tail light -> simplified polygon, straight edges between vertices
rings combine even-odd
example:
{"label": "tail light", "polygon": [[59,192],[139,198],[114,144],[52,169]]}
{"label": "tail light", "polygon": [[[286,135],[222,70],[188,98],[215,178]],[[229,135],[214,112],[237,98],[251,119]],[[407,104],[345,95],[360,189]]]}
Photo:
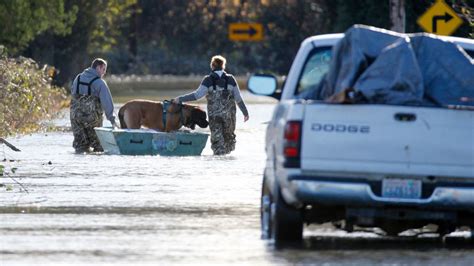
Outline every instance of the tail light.
{"label": "tail light", "polygon": [[285,126],[284,133],[284,142],[283,153],[285,158],[284,167],[295,168],[300,168],[301,139],[302,131],[302,125],[301,121],[288,121]]}

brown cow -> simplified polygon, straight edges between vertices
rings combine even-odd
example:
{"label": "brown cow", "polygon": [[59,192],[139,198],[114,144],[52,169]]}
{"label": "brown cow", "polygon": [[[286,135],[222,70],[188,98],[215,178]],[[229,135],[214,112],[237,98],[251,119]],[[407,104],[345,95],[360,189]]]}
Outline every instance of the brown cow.
{"label": "brown cow", "polygon": [[[124,104],[120,109],[118,115],[120,120],[121,128],[140,129],[142,126],[148,128],[166,132],[177,131],[182,125],[194,130],[196,124],[203,129],[208,126],[207,116],[206,112],[196,106],[167,101],[161,102],[145,100],[131,100]],[[164,105],[166,106],[166,110],[162,110]],[[162,118],[165,113],[165,119]]]}

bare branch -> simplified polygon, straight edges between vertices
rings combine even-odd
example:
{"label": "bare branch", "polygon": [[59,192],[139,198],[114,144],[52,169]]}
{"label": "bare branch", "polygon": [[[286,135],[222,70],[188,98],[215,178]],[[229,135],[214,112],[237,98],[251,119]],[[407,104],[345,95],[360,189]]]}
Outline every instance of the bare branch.
{"label": "bare branch", "polygon": [[0,144],[4,144],[8,147],[14,151],[15,151],[19,152],[20,150],[13,145],[6,141],[5,139],[1,138],[0,139]]}

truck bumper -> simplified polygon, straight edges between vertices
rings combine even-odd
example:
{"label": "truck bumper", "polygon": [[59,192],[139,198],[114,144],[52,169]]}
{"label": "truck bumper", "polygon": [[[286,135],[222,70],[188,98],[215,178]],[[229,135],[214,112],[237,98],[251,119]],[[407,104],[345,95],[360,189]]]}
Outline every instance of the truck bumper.
{"label": "truck bumper", "polygon": [[296,177],[292,177],[289,182],[289,190],[292,191],[298,201],[303,204],[313,204],[336,205],[350,207],[372,207],[395,206],[415,207],[424,209],[455,210],[463,210],[474,211],[474,187],[436,187],[428,198],[414,199],[385,198],[374,194],[369,184],[365,183],[330,181],[303,180]]}

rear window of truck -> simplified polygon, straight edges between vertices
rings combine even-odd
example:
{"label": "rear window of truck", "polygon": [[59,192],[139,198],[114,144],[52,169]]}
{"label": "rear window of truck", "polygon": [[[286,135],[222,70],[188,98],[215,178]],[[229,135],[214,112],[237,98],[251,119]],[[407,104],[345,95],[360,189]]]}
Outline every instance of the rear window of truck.
{"label": "rear window of truck", "polygon": [[298,83],[296,94],[300,94],[302,92],[313,88],[318,85],[322,78],[327,73],[329,69],[329,65],[332,57],[332,47],[328,46],[329,47],[320,47],[313,50],[308,57],[300,77]]}

